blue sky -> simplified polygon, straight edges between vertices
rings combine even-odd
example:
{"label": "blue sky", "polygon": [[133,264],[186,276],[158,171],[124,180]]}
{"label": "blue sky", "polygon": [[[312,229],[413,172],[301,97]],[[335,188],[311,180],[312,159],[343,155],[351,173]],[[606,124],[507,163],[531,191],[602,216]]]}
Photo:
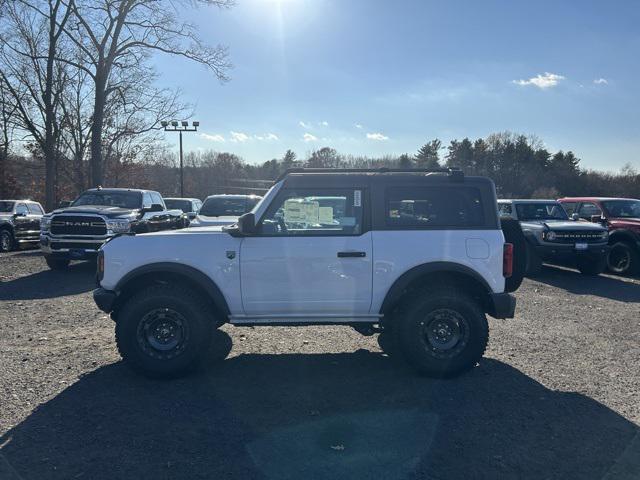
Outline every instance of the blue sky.
{"label": "blue sky", "polygon": [[[552,150],[574,150],[585,167],[614,171],[628,162],[640,168],[640,1],[562,1],[470,0],[466,1],[298,0],[239,0],[233,9],[202,8],[184,13],[187,19],[197,24],[204,38],[212,44],[227,44],[234,67],[230,72],[231,81],[222,85],[203,67],[170,57],[156,58],[162,86],[181,85],[185,99],[195,105],[195,118],[201,122],[201,133],[185,136],[185,149],[200,148],[234,152],[252,163],[281,157],[288,147],[302,156],[316,148],[332,146],[342,153],[373,156],[414,152],[425,142],[438,136],[446,145],[452,138],[475,138],[506,130],[536,135]],[[174,142],[178,139],[169,134],[166,141]]]}

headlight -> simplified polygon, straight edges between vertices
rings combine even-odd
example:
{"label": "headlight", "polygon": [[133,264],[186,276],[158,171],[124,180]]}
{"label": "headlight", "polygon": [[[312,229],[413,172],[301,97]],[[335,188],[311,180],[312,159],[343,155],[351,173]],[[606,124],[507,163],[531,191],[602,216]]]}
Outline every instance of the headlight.
{"label": "headlight", "polygon": [[548,231],[543,234],[543,238],[548,241],[553,241],[555,240],[557,236],[555,232],[553,231]]}
{"label": "headlight", "polygon": [[46,217],[42,216],[40,220],[40,230],[44,232],[48,231],[50,230],[51,222],[51,217]]}
{"label": "headlight", "polygon": [[107,229],[112,231],[114,233],[126,233],[130,231],[131,224],[129,220],[123,219],[109,219],[106,221]]}

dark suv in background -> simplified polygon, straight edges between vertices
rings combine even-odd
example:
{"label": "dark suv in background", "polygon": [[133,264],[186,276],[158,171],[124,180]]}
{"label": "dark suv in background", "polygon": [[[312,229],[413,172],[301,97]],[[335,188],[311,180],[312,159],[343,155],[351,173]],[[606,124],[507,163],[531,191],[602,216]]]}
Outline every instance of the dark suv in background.
{"label": "dark suv in background", "polygon": [[40,220],[44,214],[42,206],[37,202],[29,200],[0,200],[0,251],[10,251],[24,244],[37,243],[39,239],[40,224]]}
{"label": "dark suv in background", "polygon": [[640,273],[640,200],[624,198],[590,197],[567,197],[558,200],[572,218],[587,221],[600,223],[608,228],[610,250],[608,255],[607,264],[610,271],[617,274],[627,275]]}

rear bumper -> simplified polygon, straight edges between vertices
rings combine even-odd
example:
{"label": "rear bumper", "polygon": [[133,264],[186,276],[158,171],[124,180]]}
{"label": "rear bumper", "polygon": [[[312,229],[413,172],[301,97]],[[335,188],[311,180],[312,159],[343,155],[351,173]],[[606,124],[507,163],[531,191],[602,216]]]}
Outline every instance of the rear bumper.
{"label": "rear bumper", "polygon": [[488,314],[493,317],[498,319],[513,318],[515,314],[516,300],[514,296],[508,293],[491,293],[489,296]]}
{"label": "rear bumper", "polygon": [[100,310],[106,313],[111,313],[113,309],[113,306],[118,295],[114,292],[103,288],[98,288],[93,291],[93,295],[94,301]]}

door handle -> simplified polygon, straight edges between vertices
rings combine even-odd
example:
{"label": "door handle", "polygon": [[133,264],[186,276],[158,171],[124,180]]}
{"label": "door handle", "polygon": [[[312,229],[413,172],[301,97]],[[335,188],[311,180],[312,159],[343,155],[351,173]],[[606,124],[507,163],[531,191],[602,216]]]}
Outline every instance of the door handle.
{"label": "door handle", "polygon": [[343,258],[354,257],[359,258],[366,257],[366,252],[362,251],[344,251],[340,252],[337,252],[337,257],[339,258]]}

